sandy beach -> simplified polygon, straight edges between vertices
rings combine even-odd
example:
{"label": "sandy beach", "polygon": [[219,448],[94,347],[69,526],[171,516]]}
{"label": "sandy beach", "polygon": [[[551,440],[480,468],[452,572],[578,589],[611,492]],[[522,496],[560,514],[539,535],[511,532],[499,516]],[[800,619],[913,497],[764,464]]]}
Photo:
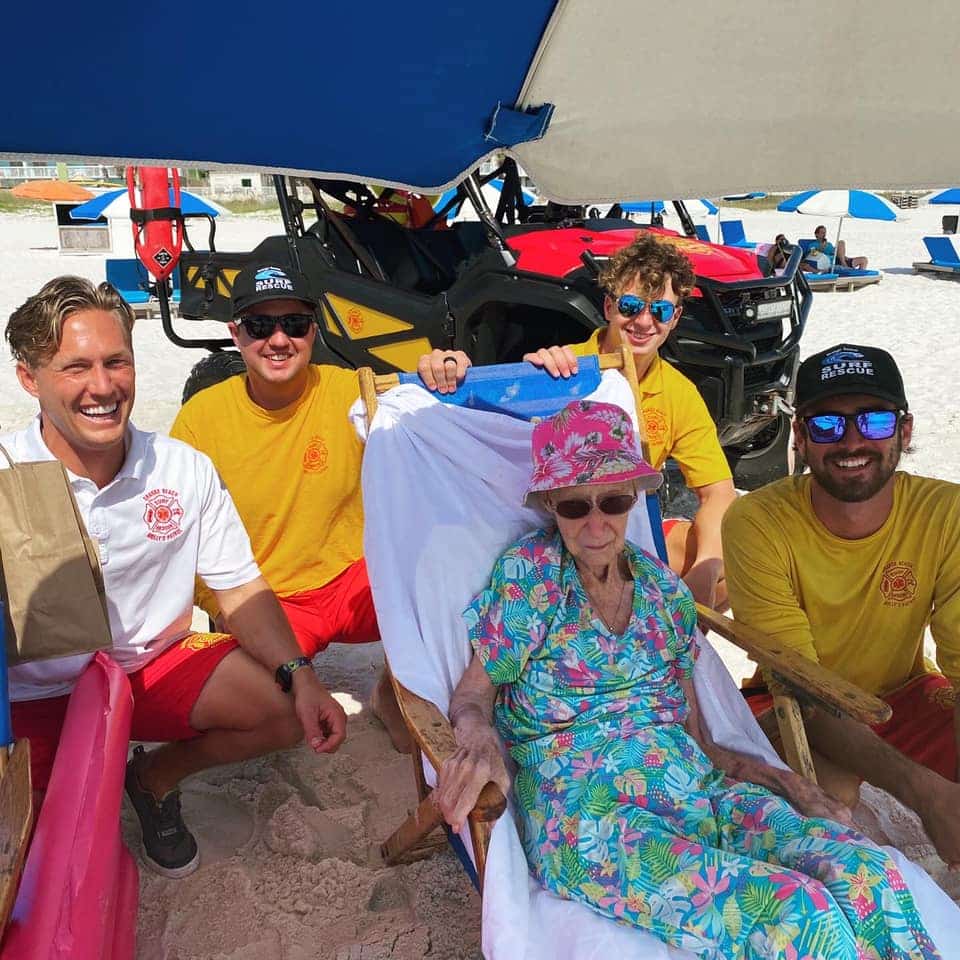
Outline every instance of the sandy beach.
{"label": "sandy beach", "polygon": [[[424,861],[396,868],[382,865],[378,845],[403,818],[415,799],[409,759],[395,754],[383,730],[365,706],[382,659],[380,648],[333,647],[317,661],[321,678],[334,691],[350,717],[348,741],[334,757],[318,757],[297,749],[200,775],[184,784],[184,812],[202,847],[202,868],[186,880],[168,882],[142,867],[138,959],[145,960],[377,960],[383,958],[457,960],[480,957],[480,901],[453,855],[447,849]],[[913,274],[912,261],[928,259],[920,237],[940,233],[940,216],[949,208],[931,207],[906,212],[900,223],[844,220],[843,233],[849,255],[865,255],[884,275],[881,283],[855,293],[817,293],[802,346],[803,356],[842,341],[877,345],[893,352],[900,363],[915,422],[914,448],[902,465],[912,472],[953,480],[960,480],[960,403],[952,399],[958,359],[957,320],[960,315],[960,283]],[[52,276],[67,272],[103,280],[103,257],[59,255],[52,216],[0,215],[0,321]],[[134,332],[138,374],[134,419],[141,428],[166,432],[177,412],[183,381],[202,353],[173,347],[155,320],[138,322]],[[878,841],[893,842],[924,867],[960,903],[960,878],[949,875],[914,818],[881,792],[865,787],[857,821]],[[723,209],[723,218],[742,218],[748,239],[768,243],[780,231],[792,240],[812,235],[818,220],[800,215]],[[5,348],[0,369],[0,430],[22,427],[35,413],[35,402],[20,388]],[[228,216],[218,224],[218,248],[244,250],[280,229],[278,221]],[[749,669],[742,654],[717,640],[725,662],[738,680]],[[139,840],[132,810],[124,809],[124,833],[132,848]],[[823,220],[833,241],[837,221]],[[179,330],[201,329],[180,320]]]}

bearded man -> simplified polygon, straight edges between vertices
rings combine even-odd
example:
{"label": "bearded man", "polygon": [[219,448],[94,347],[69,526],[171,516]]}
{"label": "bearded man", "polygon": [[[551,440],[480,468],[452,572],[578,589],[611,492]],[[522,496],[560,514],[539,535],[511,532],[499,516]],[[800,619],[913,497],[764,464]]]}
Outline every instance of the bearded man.
{"label": "bearded man", "polygon": [[[721,530],[730,601],[736,617],[890,703],[893,718],[875,728],[813,710],[807,718],[807,731],[824,788],[853,806],[863,779],[889,792],[918,814],[943,860],[960,865],[960,790],[957,767],[960,720],[955,693],[960,677],[960,485],[898,471],[901,453],[910,446],[914,425],[898,367],[890,354],[879,348],[841,344],[804,360],[798,372],[794,439],[809,474],[786,478],[743,497],[728,510]],[[744,693],[758,716],[770,707],[770,699],[759,676],[746,683]],[[924,658],[924,635],[928,625],[936,646],[937,669]]]}

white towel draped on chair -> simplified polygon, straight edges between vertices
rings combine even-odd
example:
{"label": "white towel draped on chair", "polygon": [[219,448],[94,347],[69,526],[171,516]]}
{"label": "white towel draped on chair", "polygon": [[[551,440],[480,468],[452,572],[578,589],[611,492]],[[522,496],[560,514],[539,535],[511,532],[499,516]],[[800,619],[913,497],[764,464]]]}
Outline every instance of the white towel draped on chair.
{"label": "white towel draped on chair", "polygon": [[[450,697],[472,654],[460,614],[474,595],[486,586],[495,560],[510,542],[542,522],[541,516],[520,506],[530,475],[530,423],[497,414],[444,405],[418,386],[402,386],[382,395],[366,444],[363,467],[366,559],[385,650],[395,676],[405,687],[447,712]],[[494,828],[487,862],[483,912],[483,950],[488,960],[629,960],[691,957],[639,930],[620,926],[580,905],[553,897],[531,879],[514,821],[506,814]],[[716,653],[706,642],[694,673],[700,708],[715,741],[782,766]],[[930,933],[945,958],[960,958],[955,942],[960,926],[960,911],[927,875],[896,851],[888,848],[903,872]],[[591,398],[616,403],[635,416],[632,393],[620,373],[609,371]],[[653,551],[646,510],[633,510],[627,538]],[[365,433],[360,402],[350,413],[361,437]]]}

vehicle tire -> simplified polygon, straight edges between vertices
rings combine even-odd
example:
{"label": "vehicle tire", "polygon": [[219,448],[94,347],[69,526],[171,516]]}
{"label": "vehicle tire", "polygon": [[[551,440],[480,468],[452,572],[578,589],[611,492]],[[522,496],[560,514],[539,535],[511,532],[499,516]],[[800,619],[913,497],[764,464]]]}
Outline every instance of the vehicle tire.
{"label": "vehicle tire", "polygon": [[791,416],[781,412],[777,418],[750,449],[741,451],[726,450],[731,466],[735,487],[740,490],[749,491],[784,477],[802,472],[802,466],[795,454],[791,425]]}
{"label": "vehicle tire", "polygon": [[184,385],[182,396],[182,403],[186,403],[194,395],[204,389],[221,382],[232,376],[245,372],[245,364],[239,352],[232,350],[225,350],[210,353],[199,361],[191,370]]}

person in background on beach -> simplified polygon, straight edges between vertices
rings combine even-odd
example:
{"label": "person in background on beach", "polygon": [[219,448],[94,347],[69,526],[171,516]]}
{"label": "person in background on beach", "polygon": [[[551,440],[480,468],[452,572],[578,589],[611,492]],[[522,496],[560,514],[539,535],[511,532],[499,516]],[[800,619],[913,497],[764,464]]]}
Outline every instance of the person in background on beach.
{"label": "person in background on beach", "polygon": [[[825,265],[816,269],[829,270],[833,265],[855,269],[866,269],[868,262],[867,257],[847,257],[846,252],[845,241],[841,239],[837,241],[836,249],[827,239],[826,227],[820,224],[815,230],[815,243],[809,247],[807,255],[810,259],[822,257],[826,260]],[[818,259],[818,263],[824,262]]]}
{"label": "person in background on beach", "polygon": [[[345,738],[346,716],[303,657],[277,601],[257,567],[245,530],[209,459],[182,443],[138,430],[129,419],[136,394],[131,309],[113,287],[66,275],[52,280],[11,314],[5,331],[21,386],[39,401],[39,415],[27,428],[0,437],[16,461],[60,460],[66,470],[85,525],[99,547],[113,642],[110,655],[128,675],[133,695],[131,738],[164,743],[148,753],[139,745],[127,767],[126,790],[141,823],[145,861],[156,871],[171,878],[185,877],[199,866],[199,847],[181,817],[179,782],[191,773],[294,746],[304,738],[317,753],[335,752]],[[30,740],[33,785],[43,791],[48,782],[71,689],[92,658],[87,654],[19,665],[9,671],[13,732]],[[215,594],[228,634],[191,631],[195,576]]]}
{"label": "person in background on beach", "polygon": [[[234,320],[227,326],[246,364],[246,372],[198,392],[182,406],[170,433],[210,457],[233,498],[249,534],[256,560],[279,600],[303,653],[311,659],[332,643],[367,643],[381,639],[362,550],[363,514],[360,480],[362,445],[348,419],[348,410],[360,394],[356,371],[310,362],[317,331],[317,301],[306,278],[288,265],[271,260],[249,264],[237,277],[233,289]],[[382,671],[371,704],[397,749],[408,753],[412,746],[387,674]],[[198,603],[215,621],[221,615],[217,597],[198,584]],[[445,351],[461,378],[469,362],[464,355]]]}
{"label": "person in background on beach", "polygon": [[[783,479],[740,498],[724,518],[723,539],[730,600],[736,619],[765,632],[777,642],[801,653],[891,704],[893,718],[875,729],[816,710],[807,717],[806,727],[824,787],[851,807],[856,803],[861,779],[892,793],[920,817],[941,858],[950,865],[960,865],[960,789],[957,764],[960,717],[955,694],[960,678],[960,485],[897,471],[901,453],[910,446],[913,424],[900,373],[891,354],[878,348],[843,344],[809,357],[800,366],[797,383],[794,440],[810,474]],[[744,693],[756,715],[768,710],[772,702],[759,676],[746,683]],[[924,632],[928,624],[936,645],[939,673],[924,659]]]}
{"label": "person in background on beach", "polygon": [[[658,351],[680,320],[684,298],[692,292],[696,278],[690,260],[673,245],[642,231],[633,242],[605,263],[598,280],[605,292],[603,310],[607,324],[582,344],[546,347],[523,358],[553,375],[566,378],[577,373],[577,357],[620,350],[621,336],[634,355],[642,400],[642,413],[652,466],[659,470],[670,456],[678,463],[687,486],[697,495],[699,505],[693,521],[666,520],[664,526],[671,568],[682,576],[698,602],[721,609],[727,605],[719,530],[723,514],[736,497],[730,468],[719,442],[715,425],[696,387],[673,366],[661,360]],[[428,387],[450,390],[458,370],[448,363],[446,374],[436,369],[436,361],[432,370],[421,364],[420,373]]]}

